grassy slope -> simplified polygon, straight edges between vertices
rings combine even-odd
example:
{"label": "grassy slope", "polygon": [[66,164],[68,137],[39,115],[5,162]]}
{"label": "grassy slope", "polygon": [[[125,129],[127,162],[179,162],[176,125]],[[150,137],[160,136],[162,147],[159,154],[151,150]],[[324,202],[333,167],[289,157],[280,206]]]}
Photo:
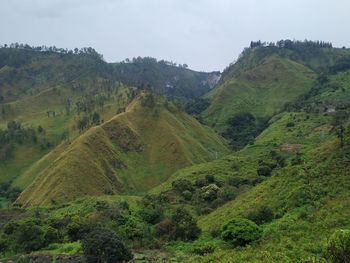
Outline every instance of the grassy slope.
{"label": "grassy slope", "polygon": [[58,150],[59,154],[47,156],[48,160],[53,156],[59,156],[42,171],[34,183],[23,192],[19,199],[19,203],[30,204],[50,204],[52,200],[57,201],[69,200],[84,195],[100,195],[109,192],[119,193],[123,192],[142,193],[164,181],[179,168],[201,162],[212,160],[216,151],[220,155],[227,154],[227,149],[222,139],[209,129],[200,125],[197,121],[185,114],[177,111],[171,112],[164,107],[159,105],[152,109],[141,106],[140,102],[136,100],[128,108],[126,112],[118,115],[100,126],[93,127],[74,141],[63,150],[63,146]]}
{"label": "grassy slope", "polygon": [[262,262],[293,262],[322,257],[329,237],[337,228],[350,228],[349,213],[350,196],[348,190],[350,186],[348,168],[349,164],[349,149],[339,150],[339,143],[332,140],[309,152],[305,164],[297,167],[287,167],[257,187],[220,208],[200,221],[200,225],[206,230],[220,226],[234,217],[243,216],[249,211],[255,210],[259,206],[265,205],[271,207],[278,218],[272,222],[263,226],[264,232],[263,239],[258,243],[243,249],[236,249],[230,252],[218,252],[204,260],[219,258],[224,262]]}
{"label": "grassy slope", "polygon": [[[56,90],[50,89],[39,94],[21,99],[9,104],[12,111],[11,117],[2,120],[0,123],[3,127],[7,124],[7,120],[14,119],[20,122],[25,126],[31,126],[35,128],[40,125],[45,129],[45,136],[54,145],[61,143],[65,139],[62,135],[68,132],[68,136],[72,139],[79,135],[77,131],[74,127],[78,116],[72,114],[66,116],[63,103],[65,98],[70,97],[73,101],[79,95],[66,88],[61,88],[59,92]],[[15,180],[15,185],[20,186],[23,190],[37,176],[32,172],[34,164],[48,152],[46,151],[41,151],[39,145],[32,145],[22,145],[17,147],[14,157],[5,163],[0,164],[0,181],[4,181]],[[101,109],[95,110],[100,113],[102,119],[108,119],[115,115],[116,109],[125,106],[128,99],[129,88],[123,86],[119,87],[114,99]],[[56,117],[47,117],[47,110],[56,110]]]}
{"label": "grassy slope", "polygon": [[[216,248],[215,252],[202,257],[193,255],[187,260],[196,262],[299,262],[303,260],[323,258],[326,244],[329,237],[335,229],[350,227],[350,179],[349,167],[350,146],[340,148],[339,141],[335,135],[331,125],[332,115],[323,112],[325,106],[337,106],[346,105],[350,90],[350,72],[342,72],[331,77],[329,82],[323,86],[320,93],[307,100],[307,104],[313,105],[317,109],[321,104],[322,111],[318,113],[288,112],[277,115],[270,121],[270,126],[261,134],[257,137],[253,145],[248,145],[242,150],[219,160],[182,169],[171,176],[167,182],[153,189],[152,193],[159,193],[170,189],[172,181],[181,178],[194,180],[207,175],[214,175],[218,178],[225,179],[235,176],[250,178],[257,177],[256,172],[257,164],[259,159],[265,159],[271,150],[275,150],[287,158],[287,167],[275,169],[272,176],[255,186],[239,193],[237,198],[220,207],[209,214],[199,217],[199,224],[204,232],[200,239],[190,244],[179,243],[168,247],[172,251],[183,251],[183,253],[193,253],[193,248],[211,246]],[[272,209],[276,219],[262,226],[264,230],[262,241],[243,248],[233,249],[219,239],[210,237],[208,233],[219,228],[234,217],[245,217],[250,212],[255,211],[262,206],[266,206]],[[293,165],[289,162],[295,157],[295,152],[282,150],[281,146],[288,145],[301,145],[300,151],[303,162],[298,165]],[[287,127],[287,123],[294,123],[294,127]]]}
{"label": "grassy slope", "polygon": [[279,111],[285,103],[293,100],[310,89],[314,78],[314,74],[312,70],[300,64],[285,58],[280,57],[275,54],[264,59],[262,63],[255,68],[242,72],[239,76],[232,78],[227,78],[218,86],[206,95],[211,101],[210,105],[202,114],[203,118],[211,125],[221,131],[225,128],[226,121],[232,116],[240,112],[250,112],[257,117],[271,117]]}
{"label": "grassy slope", "polygon": [[[77,120],[83,116],[77,116],[75,112],[75,103],[80,100],[86,95],[90,98],[101,95],[109,98],[103,109],[97,108],[93,110],[99,113],[102,119],[107,120],[113,117],[119,109],[125,107],[130,98],[130,88],[120,84],[119,79],[134,85],[145,84],[152,80],[157,90],[162,90],[169,81],[177,87],[171,90],[164,90],[164,92],[174,95],[191,97],[201,95],[208,89],[208,85],[201,85],[202,81],[210,80],[211,74],[195,72],[187,69],[155,63],[130,63],[108,64],[93,56],[85,55],[60,54],[53,52],[41,52],[19,49],[8,49],[0,48],[0,82],[2,87],[0,91],[0,128],[6,128],[8,121],[15,120],[21,122],[23,126],[31,126],[35,128],[40,125],[44,128],[47,140],[54,146],[58,145],[68,136],[72,139],[79,135],[75,127]],[[13,158],[4,163],[0,163],[0,182],[9,181],[14,181],[14,185],[19,186],[23,189],[30,184],[39,172],[37,168],[39,158],[51,161],[57,157],[44,157],[48,152],[40,149],[39,145],[22,145],[17,147]],[[71,99],[71,115],[66,114],[65,104],[67,99]],[[47,117],[47,111],[55,111],[55,117]],[[123,72],[129,68],[134,69],[121,76],[117,69]],[[41,159],[39,167],[46,166]],[[112,89],[112,94],[107,93]]]}

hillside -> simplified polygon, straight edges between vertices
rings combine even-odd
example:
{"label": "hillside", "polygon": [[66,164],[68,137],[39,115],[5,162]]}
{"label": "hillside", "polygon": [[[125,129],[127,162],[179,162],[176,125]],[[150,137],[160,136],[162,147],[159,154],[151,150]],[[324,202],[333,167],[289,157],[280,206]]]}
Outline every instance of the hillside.
{"label": "hillside", "polygon": [[220,132],[224,132],[228,126],[228,120],[237,114],[243,112],[248,112],[253,114],[255,118],[259,119],[270,118],[277,113],[281,111],[286,103],[292,102],[311,88],[317,75],[323,72],[327,73],[334,68],[346,67],[350,54],[349,49],[332,48],[326,43],[306,42],[283,40],[278,42],[265,45],[261,44],[255,44],[250,48],[246,48],[242,53],[236,63],[229,66],[223,73],[219,83],[214,89],[203,97],[209,101],[208,106],[202,112],[200,116],[204,121]]}
{"label": "hillside", "polygon": [[[86,252],[86,246],[93,244],[92,249],[95,253],[98,245],[103,252],[112,247],[111,239],[119,243],[114,247],[128,252],[128,260],[153,262],[321,262],[344,263],[349,255],[350,225],[350,54],[347,48],[333,48],[331,43],[316,41],[296,41],[284,40],[273,43],[252,42],[250,48],[245,49],[237,62],[227,68],[216,86],[210,90],[205,84],[198,90],[194,84],[202,78],[184,66],[176,67],[171,63],[147,58],[106,65],[107,70],[84,74],[74,81],[43,89],[34,94],[19,93],[4,99],[0,135],[0,261],[32,260],[83,261],[91,255]],[[186,83],[173,94],[161,89],[169,84],[167,79],[187,73]],[[189,90],[188,100],[181,98]],[[205,88],[207,93],[198,98]]]}
{"label": "hillside", "polygon": [[45,205],[70,200],[83,195],[95,195],[125,193],[142,193],[163,182],[178,169],[195,163],[204,162],[226,154],[227,149],[223,140],[208,128],[202,126],[192,118],[185,114],[177,111],[175,107],[168,104],[164,106],[165,101],[157,103],[153,95],[144,95],[132,102],[128,107],[125,112],[117,115],[110,120],[98,126],[90,128],[87,132],[81,135],[59,154],[57,158],[40,172],[34,183],[21,194],[18,202],[27,205]]}
{"label": "hillside", "polygon": [[[147,58],[128,63],[106,63],[100,54],[91,48],[86,48],[71,50],[66,50],[54,47],[31,47],[23,45],[14,44],[9,47],[0,47],[0,127],[6,134],[7,124],[14,120],[26,129],[31,129],[36,133],[34,137],[39,141],[25,140],[24,144],[20,138],[1,141],[0,162],[0,182],[12,182],[23,189],[30,183],[35,173],[38,161],[56,147],[67,140],[73,140],[88,128],[111,118],[116,114],[124,111],[127,104],[135,97],[138,92],[136,87],[127,86],[123,83],[144,88],[152,88],[157,92],[170,96],[181,97],[185,100],[204,94],[212,85],[212,74],[196,72],[186,68],[158,62],[152,63],[147,63]],[[166,89],[167,84],[172,85],[171,89]],[[43,131],[38,134],[37,129]]]}
{"label": "hillside", "polygon": [[162,60],[158,62],[156,59],[148,57],[142,58],[138,57],[131,60],[113,64],[113,73],[115,77],[124,83],[130,86],[145,87],[149,87],[155,90],[172,97],[179,98],[186,101],[202,96],[215,86],[219,80],[220,76],[220,72],[212,72],[208,73],[204,72],[198,72],[188,69],[186,65],[177,65],[173,63]]}
{"label": "hillside", "polygon": [[[279,114],[270,120],[269,126],[255,139],[254,143],[237,152],[215,161],[182,169],[171,176],[167,182],[155,188],[152,193],[171,196],[174,203],[184,203],[199,214],[199,225],[203,231],[201,239],[187,245],[179,244],[172,247],[171,251],[183,250],[193,254],[189,257],[188,262],[207,262],[211,261],[230,262],[301,262],[311,258],[321,262],[327,257],[326,248],[331,235],[338,229],[348,229],[350,225],[349,217],[350,201],[349,189],[350,185],[348,168],[350,164],[349,131],[349,102],[342,100],[349,97],[350,71],[343,71],[330,76],[323,83],[319,83],[293,105],[288,106],[292,111]],[[263,231],[262,239],[245,247],[233,248],[222,242],[219,235],[223,225],[235,218],[248,218],[258,223]],[[205,181],[214,176],[210,184],[216,184],[217,190],[210,202],[195,202],[197,192],[210,191]],[[192,185],[193,199],[184,199],[185,195],[174,188],[183,180]],[[233,191],[229,201],[223,202],[221,191]],[[205,255],[193,253],[202,249],[216,251]],[[269,173],[263,175],[259,174],[267,165]],[[345,133],[339,133],[340,126],[345,128]]]}

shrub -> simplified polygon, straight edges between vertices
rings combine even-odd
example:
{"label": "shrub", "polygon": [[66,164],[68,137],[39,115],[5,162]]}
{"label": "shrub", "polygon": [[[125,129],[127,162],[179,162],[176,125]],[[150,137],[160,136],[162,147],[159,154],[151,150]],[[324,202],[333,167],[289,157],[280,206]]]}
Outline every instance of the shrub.
{"label": "shrub", "polygon": [[247,219],[241,218],[235,218],[223,226],[221,234],[221,237],[226,241],[231,243],[235,246],[244,246],[248,244],[261,238],[262,231],[261,231],[260,227],[256,225],[253,221]]}
{"label": "shrub", "polygon": [[206,201],[210,202],[216,199],[217,198],[217,194],[219,190],[219,187],[215,184],[211,184],[207,186],[201,188],[201,198]]}
{"label": "shrub", "polygon": [[295,126],[294,122],[288,122],[286,125],[287,128],[290,128]]}
{"label": "shrub", "polygon": [[180,193],[181,193],[187,190],[188,191],[192,192],[193,191],[193,187],[192,184],[189,180],[185,179],[179,179],[172,182],[172,188],[176,191]]}
{"label": "shrub", "polygon": [[269,207],[265,206],[262,206],[257,209],[258,210],[253,211],[248,214],[247,218],[252,221],[259,225],[262,224],[272,221],[274,217],[274,215],[272,211]]}
{"label": "shrub", "polygon": [[142,208],[138,213],[141,218],[146,222],[152,224],[154,224],[159,223],[163,216],[164,207],[164,203],[161,197],[154,195],[146,195],[141,201],[140,203],[142,207]]}
{"label": "shrub", "polygon": [[133,257],[130,251],[112,230],[100,228],[94,230],[85,236],[82,241],[82,246],[85,258],[87,263],[108,263],[123,262],[131,260]]}
{"label": "shrub", "polygon": [[67,227],[67,233],[71,241],[75,241],[80,240],[88,233],[92,231],[96,226],[95,224],[87,222],[71,222]]}
{"label": "shrub", "polygon": [[237,194],[236,195],[237,189],[238,188],[231,186],[225,186],[221,188],[220,188],[218,192],[218,198],[222,199],[224,201],[229,201],[235,198]]}
{"label": "shrub", "polygon": [[259,166],[257,170],[257,174],[260,176],[270,176],[272,172],[271,168],[269,166],[265,166],[265,165],[263,166]]}
{"label": "shrub", "polygon": [[327,249],[327,253],[329,257],[333,263],[341,263],[350,262],[350,230],[337,230],[331,237],[328,243]]}
{"label": "shrub", "polygon": [[37,250],[45,246],[44,231],[40,228],[42,227],[38,226],[36,221],[32,220],[26,220],[28,221],[20,222],[14,231],[12,235],[13,241],[15,244],[16,250],[25,252],[29,252]]}
{"label": "shrub", "polygon": [[201,231],[196,222],[190,213],[186,210],[182,208],[181,208],[176,209],[176,210],[171,218],[175,225],[175,239],[179,239],[187,241],[188,240],[192,240],[196,239],[199,235]]}
{"label": "shrub", "polygon": [[163,220],[156,226],[156,232],[158,236],[162,236],[169,240],[174,239],[175,235],[175,225],[173,221],[171,219],[167,218]]}

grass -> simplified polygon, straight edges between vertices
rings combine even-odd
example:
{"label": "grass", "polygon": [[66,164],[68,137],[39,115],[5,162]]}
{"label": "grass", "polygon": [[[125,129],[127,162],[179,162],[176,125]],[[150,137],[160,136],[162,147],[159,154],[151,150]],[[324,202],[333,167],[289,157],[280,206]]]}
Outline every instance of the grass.
{"label": "grass", "polygon": [[250,112],[257,118],[271,117],[281,110],[285,103],[292,101],[302,94],[306,92],[311,88],[315,75],[312,70],[302,65],[288,59],[276,56],[272,56],[264,60],[262,64],[253,69],[249,70],[234,78],[229,78],[206,95],[211,101],[211,105],[201,114],[205,121],[220,131],[224,130],[228,119],[238,113],[243,112]]}
{"label": "grass", "polygon": [[89,195],[100,195],[108,193],[122,193],[141,194],[163,182],[173,173],[180,168],[197,163],[204,162],[214,159],[215,151],[219,157],[225,155],[228,151],[223,140],[210,129],[201,125],[194,119],[185,114],[176,111],[172,112],[161,104],[153,108],[143,107],[137,99],[129,107],[125,113],[120,114],[101,125],[90,129],[69,144],[65,144],[57,148],[57,152],[51,153],[31,169],[30,173],[25,175],[16,183],[24,185],[32,179],[35,172],[40,175],[20,196],[19,202],[28,205],[46,205],[57,202],[68,201],[80,196]]}

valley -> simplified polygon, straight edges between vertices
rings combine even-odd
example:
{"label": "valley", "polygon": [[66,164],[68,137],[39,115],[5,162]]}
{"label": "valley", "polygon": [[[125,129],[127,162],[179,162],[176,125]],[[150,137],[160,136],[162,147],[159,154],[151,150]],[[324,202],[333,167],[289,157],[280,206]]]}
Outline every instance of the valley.
{"label": "valley", "polygon": [[347,256],[349,247],[341,248],[350,238],[350,48],[334,48],[329,42],[281,40],[275,43],[252,42],[231,65],[222,72],[197,72],[184,66],[148,57],[130,59],[117,63],[108,63],[92,48],[70,50],[9,45],[0,49],[0,262],[41,262],[45,259],[61,262],[98,262],[114,262],[100,251],[110,251],[117,262],[228,262],[334,262]]}

